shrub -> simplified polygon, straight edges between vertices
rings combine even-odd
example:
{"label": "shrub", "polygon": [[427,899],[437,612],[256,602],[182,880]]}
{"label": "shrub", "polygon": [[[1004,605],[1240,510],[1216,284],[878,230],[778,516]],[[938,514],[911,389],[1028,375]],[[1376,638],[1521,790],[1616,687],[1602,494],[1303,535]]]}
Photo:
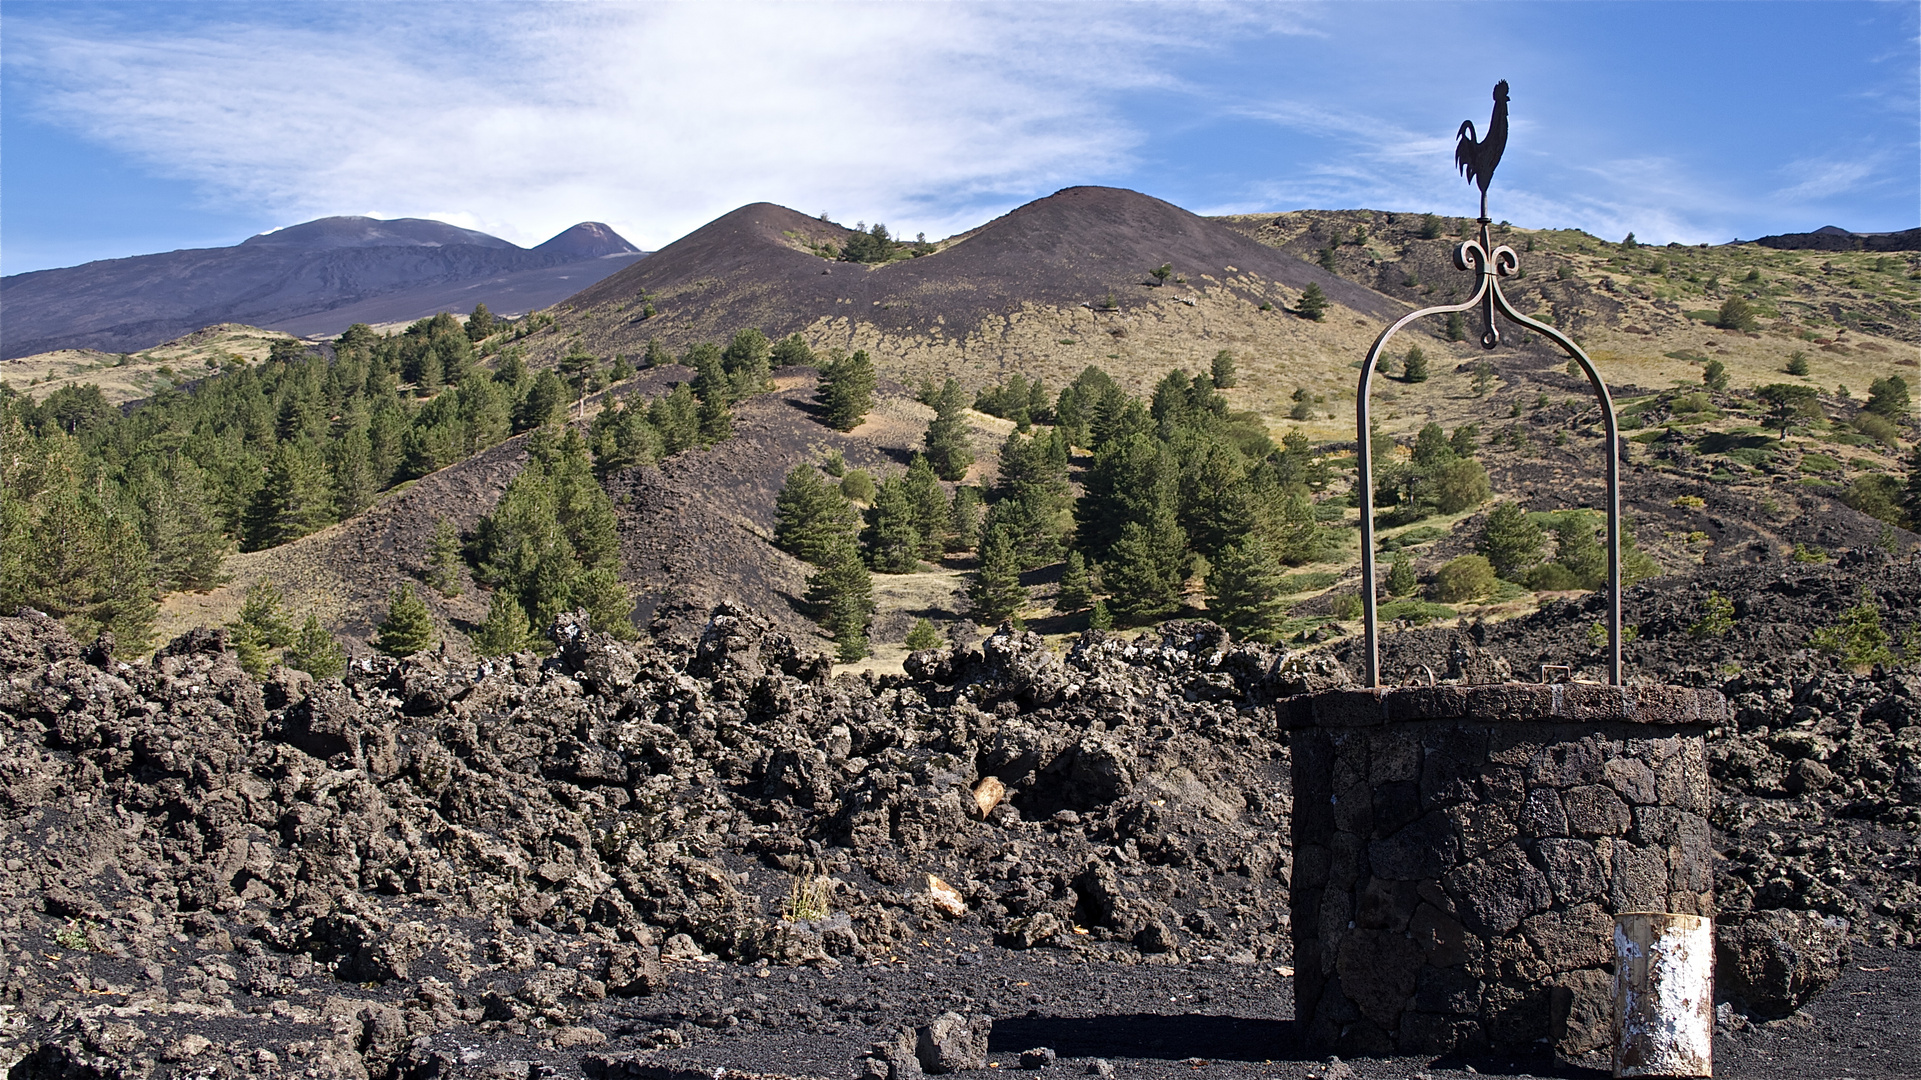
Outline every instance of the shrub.
{"label": "shrub", "polygon": [[1863,412],[1854,418],[1851,424],[1857,432],[1876,442],[1889,447],[1896,446],[1900,431],[1897,425],[1884,416],[1870,412]]}
{"label": "shrub", "polygon": [[1756,317],[1751,304],[1742,297],[1734,296],[1726,299],[1717,311],[1714,325],[1723,329],[1748,331],[1754,328]]}
{"label": "shrub", "polygon": [[1900,477],[1878,472],[1857,477],[1840,496],[1842,502],[1854,509],[1894,526],[1903,527],[1909,524],[1901,507],[1904,485]]}
{"label": "shrub", "polygon": [[1908,384],[1901,376],[1893,375],[1873,382],[1870,386],[1869,397],[1865,407],[1867,411],[1890,420],[1897,421],[1905,418],[1911,407],[1911,399]]}
{"label": "shrub", "polygon": [[1804,352],[1797,350],[1791,353],[1784,369],[1786,373],[1798,377],[1805,377],[1809,375],[1810,369],[1808,358]]}
{"label": "shrub", "polygon": [[939,647],[942,641],[938,632],[929,619],[924,617],[917,620],[906,637],[904,644],[911,651],[917,651]]}
{"label": "shrub", "polygon": [[1401,554],[1395,558],[1386,579],[1386,588],[1390,595],[1397,597],[1409,596],[1414,593],[1418,586],[1418,580],[1411,563],[1405,555]]}
{"label": "shrub", "polygon": [[426,606],[410,584],[404,584],[391,593],[388,614],[378,627],[378,636],[374,644],[376,648],[393,656],[404,657],[430,648],[437,638],[431,616]]}
{"label": "shrub", "polygon": [[1879,612],[1864,589],[1859,604],[1846,610],[1835,624],[1815,631],[1808,639],[1809,646],[1826,655],[1833,657],[1850,667],[1863,668],[1876,664],[1893,663],[1893,654],[1888,647],[1889,635],[1882,626]]}
{"label": "shrub", "polygon": [[1405,358],[1402,379],[1408,383],[1418,383],[1426,381],[1429,376],[1428,362],[1423,351],[1417,345],[1410,348]]}
{"label": "shrub", "polygon": [[1460,602],[1485,596],[1495,591],[1497,579],[1493,566],[1486,557],[1479,555],[1465,555],[1450,561],[1436,572],[1430,592],[1433,599],[1445,603]]}
{"label": "shrub", "polygon": [[876,486],[870,474],[863,470],[856,469],[849,472],[841,481],[840,488],[842,495],[851,500],[866,503],[872,502],[876,495]]}
{"label": "shrub", "polygon": [[1422,625],[1435,620],[1453,618],[1459,614],[1455,609],[1446,605],[1415,599],[1397,599],[1381,605],[1377,608],[1377,616],[1380,621],[1404,620],[1415,625]]}
{"label": "shrub", "polygon": [[1719,359],[1710,359],[1703,368],[1702,382],[1711,389],[1718,390],[1725,390],[1730,384],[1725,365]]}
{"label": "shrub", "polygon": [[1476,548],[1498,577],[1520,582],[1526,572],[1540,561],[1540,551],[1544,538],[1543,530],[1514,502],[1504,502],[1495,508],[1486,521],[1476,542]]}
{"label": "shrub", "polygon": [[336,678],[344,672],[346,664],[346,652],[333,637],[323,628],[316,615],[310,614],[283,654],[282,663],[287,667],[306,672],[317,679]]}
{"label": "shrub", "polygon": [[1358,593],[1344,593],[1332,599],[1331,612],[1336,619],[1350,620],[1360,618],[1364,615],[1364,602]]}
{"label": "shrub", "polygon": [[1724,637],[1733,627],[1734,605],[1717,591],[1711,591],[1700,605],[1701,618],[1689,627],[1690,636],[1699,639]]}
{"label": "shrub", "polygon": [[1303,292],[1297,308],[1301,317],[1320,322],[1325,316],[1328,301],[1323,291],[1317,283],[1310,283]]}

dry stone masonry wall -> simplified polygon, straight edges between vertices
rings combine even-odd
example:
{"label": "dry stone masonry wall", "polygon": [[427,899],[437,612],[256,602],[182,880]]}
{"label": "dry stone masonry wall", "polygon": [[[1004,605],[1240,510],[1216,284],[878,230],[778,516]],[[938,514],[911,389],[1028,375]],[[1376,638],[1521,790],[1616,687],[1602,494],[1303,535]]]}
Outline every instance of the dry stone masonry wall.
{"label": "dry stone masonry wall", "polygon": [[1292,901],[1297,1018],[1309,1044],[1350,1054],[1525,1050],[1551,1038],[1562,1053],[1583,1054],[1606,1043],[1611,1004],[1612,918],[1622,911],[1714,914],[1706,730],[1728,716],[1727,702],[1715,691],[1676,688],[1501,684],[1373,691],[1333,690],[1281,703],[1282,722],[1292,730],[1296,861]]}

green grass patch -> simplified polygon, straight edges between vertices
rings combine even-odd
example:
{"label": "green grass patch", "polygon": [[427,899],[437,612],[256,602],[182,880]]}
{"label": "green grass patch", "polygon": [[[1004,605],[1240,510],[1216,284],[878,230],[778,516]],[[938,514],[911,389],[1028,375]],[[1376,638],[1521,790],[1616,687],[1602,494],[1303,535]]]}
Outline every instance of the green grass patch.
{"label": "green grass patch", "polygon": [[1284,594],[1296,594],[1321,590],[1330,586],[1339,580],[1339,574],[1331,572],[1302,572],[1284,575],[1279,582],[1280,591]]}
{"label": "green grass patch", "polygon": [[1799,464],[1800,469],[1805,472],[1824,473],[1839,471],[1842,467],[1842,463],[1835,458],[1825,454],[1811,452],[1802,454]]}
{"label": "green grass patch", "polygon": [[1418,526],[1380,540],[1377,545],[1378,550],[1385,552],[1394,552],[1404,550],[1441,539],[1449,535],[1449,529],[1437,526]]}
{"label": "green grass patch", "polygon": [[1448,605],[1416,599],[1398,599],[1379,605],[1377,609],[1378,620],[1385,621],[1407,620],[1417,626],[1436,620],[1458,617],[1458,610]]}

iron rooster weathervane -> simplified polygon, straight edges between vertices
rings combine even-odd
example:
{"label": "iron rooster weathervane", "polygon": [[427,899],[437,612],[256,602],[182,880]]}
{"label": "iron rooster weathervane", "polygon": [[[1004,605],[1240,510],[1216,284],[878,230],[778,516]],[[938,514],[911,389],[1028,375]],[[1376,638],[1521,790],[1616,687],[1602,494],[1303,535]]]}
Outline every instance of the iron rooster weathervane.
{"label": "iron rooster weathervane", "polygon": [[1369,389],[1388,341],[1405,326],[1427,316],[1481,309],[1484,329],[1479,342],[1490,351],[1502,343],[1495,314],[1552,340],[1585,372],[1601,408],[1605,431],[1608,580],[1608,684],[1622,686],[1621,588],[1622,576],[1619,479],[1620,441],[1617,419],[1609,391],[1589,357],[1571,338],[1554,327],[1518,313],[1501,290],[1500,280],[1518,270],[1518,257],[1510,247],[1492,245],[1486,191],[1507,143],[1509,87],[1504,79],[1493,88],[1494,107],[1484,138],[1478,138],[1471,120],[1463,122],[1457,133],[1455,161],[1463,176],[1481,191],[1478,237],[1458,244],[1452,256],[1457,269],[1477,274],[1477,291],[1464,303],[1423,308],[1401,317],[1379,335],[1363,364],[1357,395],[1357,481],[1361,511],[1362,571],[1367,687],[1380,687],[1380,668]]}

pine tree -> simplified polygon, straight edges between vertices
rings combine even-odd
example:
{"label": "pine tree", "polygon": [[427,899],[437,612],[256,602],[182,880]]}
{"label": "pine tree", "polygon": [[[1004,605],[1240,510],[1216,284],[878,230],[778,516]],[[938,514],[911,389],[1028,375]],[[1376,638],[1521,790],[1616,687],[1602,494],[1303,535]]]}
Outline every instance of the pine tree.
{"label": "pine tree", "polygon": [[1213,385],[1218,388],[1233,388],[1237,383],[1237,373],[1234,359],[1231,351],[1224,349],[1217,352],[1212,361],[1210,369]]}
{"label": "pine tree", "polygon": [[772,388],[770,376],[770,343],[762,331],[751,328],[737,331],[722,354],[722,367],[730,379],[733,395],[736,400],[760,393]]}
{"label": "pine tree", "polygon": [[937,648],[943,643],[937,630],[929,619],[924,617],[917,620],[906,637],[904,643],[909,652]]}
{"label": "pine tree", "polygon": [[1397,553],[1386,579],[1386,588],[1389,594],[1396,597],[1411,596],[1418,588],[1418,579],[1411,563],[1405,553]]}
{"label": "pine tree", "polygon": [[1091,607],[1089,619],[1089,629],[1108,630],[1113,627],[1113,618],[1104,600],[1096,599]]}
{"label": "pine tree", "polygon": [[1710,359],[1703,368],[1702,381],[1704,385],[1713,390],[1726,390],[1729,384],[1729,377],[1724,363],[1717,359]]}
{"label": "pine tree", "polygon": [[566,415],[567,388],[558,375],[550,370],[544,370],[531,380],[515,409],[513,427],[516,432],[530,430],[560,422]]}
{"label": "pine tree", "polygon": [[1068,612],[1080,610],[1089,606],[1094,597],[1093,584],[1082,554],[1077,550],[1068,552],[1064,573],[1059,584],[1054,606],[1057,611]]}
{"label": "pine tree", "polygon": [[783,550],[816,566],[821,566],[840,542],[852,534],[856,520],[854,510],[837,488],[826,483],[814,465],[803,463],[790,470],[776,502],[775,544]]}
{"label": "pine tree", "polygon": [[1310,283],[1303,292],[1298,305],[1298,312],[1302,317],[1316,321],[1324,319],[1328,302],[1324,292],[1317,283]]}
{"label": "pine tree", "polygon": [[268,650],[290,646],[294,639],[294,632],[283,611],[281,594],[269,579],[263,576],[247,589],[240,612],[235,621],[227,624],[230,631],[229,639],[241,667],[256,678],[265,677],[269,667]]}
{"label": "pine tree", "polygon": [[1452,342],[1464,341],[1466,337],[1466,324],[1462,313],[1457,311],[1448,314],[1445,326],[1445,339]]}
{"label": "pine tree", "polygon": [[207,496],[203,471],[185,456],[172,456],[158,466],[136,470],[130,479],[129,492],[134,503],[145,508],[142,531],[149,555],[153,585],[158,592],[210,590],[228,580],[221,570],[228,543]]}
{"label": "pine tree", "polygon": [[495,657],[507,655],[529,648],[533,635],[527,615],[519,600],[505,589],[498,589],[490,598],[488,614],[471,641],[477,654],[484,657]]}
{"label": "pine tree", "polygon": [[1189,560],[1185,534],[1171,511],[1161,510],[1142,520],[1128,520],[1102,566],[1103,582],[1115,616],[1127,621],[1140,622],[1170,613],[1179,607]]}
{"label": "pine tree", "polygon": [[1476,550],[1486,557],[1498,577],[1516,582],[1540,560],[1540,550],[1544,537],[1542,531],[1515,502],[1502,502],[1489,516],[1476,543]]}
{"label": "pine tree", "polygon": [[303,671],[319,679],[337,678],[345,671],[346,653],[337,641],[322,626],[316,615],[311,612],[282,655],[282,662],[286,667]]}
{"label": "pine tree", "polygon": [[584,399],[592,382],[594,374],[599,362],[597,357],[587,351],[582,343],[577,340],[570,344],[569,351],[559,360],[559,368],[568,385],[573,389],[573,396],[578,402],[584,418]]}
{"label": "pine tree", "polygon": [[703,445],[710,445],[731,438],[733,431],[733,417],[729,409],[733,396],[733,383],[726,373],[717,350],[708,344],[704,349],[697,347],[692,352],[697,365],[693,391],[700,404],[698,412],[700,439]]}
{"label": "pine tree", "polygon": [[405,657],[432,647],[437,637],[431,614],[410,583],[396,588],[390,595],[389,611],[378,627],[378,636],[374,644],[377,649],[397,657]]}
{"label": "pine tree", "polygon": [[255,551],[277,546],[313,532],[333,522],[333,495],[330,478],[316,451],[304,445],[283,443],[277,447],[262,484],[250,501],[243,523],[244,535],[243,551]]}
{"label": "pine tree", "polygon": [[1208,607],[1215,621],[1244,638],[1252,640],[1267,640],[1274,636],[1286,615],[1287,605],[1284,600],[1284,571],[1274,552],[1261,540],[1251,537],[1220,552],[1207,577]]}
{"label": "pine tree", "polygon": [[1012,543],[1003,530],[989,529],[982,544],[978,568],[968,587],[971,617],[980,624],[992,627],[1016,615],[1028,602],[1028,594],[1019,579],[1019,568]]}
{"label": "pine tree", "polygon": [[952,482],[963,479],[974,457],[965,419],[963,393],[957,381],[949,377],[943,386],[934,404],[936,415],[925,433],[924,440],[929,461],[939,478]]}
{"label": "pine tree", "polygon": [[1597,538],[1594,526],[1586,514],[1570,513],[1561,517],[1554,525],[1556,543],[1555,562],[1569,569],[1580,589],[1595,589],[1606,581],[1608,569],[1606,551]]}
{"label": "pine tree", "polygon": [[836,642],[838,658],[844,663],[856,662],[868,653],[867,631],[875,610],[869,573],[852,541],[843,536],[825,557],[825,562],[807,578],[804,602]]}
{"label": "pine tree", "polygon": [[950,506],[952,529],[947,541],[946,551],[953,552],[973,550],[979,545],[982,501],[979,487],[961,485],[956,487]]}
{"label": "pine tree", "polygon": [[340,520],[349,519],[370,506],[383,478],[375,477],[367,422],[363,420],[348,427],[328,446],[328,462],[331,479],[334,516]]}
{"label": "pine tree", "polygon": [[772,345],[770,360],[777,367],[794,367],[815,366],[816,357],[803,336],[797,332]]}
{"label": "pine tree", "polygon": [[466,334],[471,341],[479,342],[495,332],[497,321],[483,301],[476,304],[465,325]]}
{"label": "pine tree", "polygon": [[459,533],[449,518],[443,516],[438,519],[435,532],[430,542],[427,575],[427,582],[444,597],[450,598],[459,595],[462,590],[460,582],[461,552],[462,547]]}
{"label": "pine tree", "polygon": [[1417,344],[1411,347],[1405,357],[1402,378],[1407,384],[1425,382],[1429,376],[1427,357]]}
{"label": "pine tree", "polygon": [[925,540],[918,527],[916,507],[901,478],[890,478],[879,485],[872,505],[867,514],[868,525],[862,536],[869,563],[875,571],[893,574],[912,573],[919,569],[919,553]]}
{"label": "pine tree", "polygon": [[689,384],[679,384],[668,394],[649,403],[647,410],[647,422],[660,434],[663,456],[670,456],[700,444],[700,407]]}
{"label": "pine tree", "polygon": [[948,496],[924,455],[916,454],[911,458],[909,470],[902,479],[903,490],[914,511],[915,527],[920,536],[919,558],[937,560],[945,550],[953,524]]}
{"label": "pine tree", "polygon": [[850,431],[859,426],[872,406],[872,397],[876,384],[875,370],[866,352],[862,349],[847,357],[835,352],[822,370],[817,395],[823,422],[829,427],[842,431]]}
{"label": "pine tree", "polygon": [[493,512],[477,522],[472,545],[474,578],[492,588],[509,590],[530,614],[535,625],[545,625],[559,613],[586,608],[599,630],[626,639],[634,635],[625,592],[618,579],[618,537],[613,505],[594,477],[590,456],[580,432],[570,427],[557,437],[548,429],[529,439],[529,465],[507,486]]}

